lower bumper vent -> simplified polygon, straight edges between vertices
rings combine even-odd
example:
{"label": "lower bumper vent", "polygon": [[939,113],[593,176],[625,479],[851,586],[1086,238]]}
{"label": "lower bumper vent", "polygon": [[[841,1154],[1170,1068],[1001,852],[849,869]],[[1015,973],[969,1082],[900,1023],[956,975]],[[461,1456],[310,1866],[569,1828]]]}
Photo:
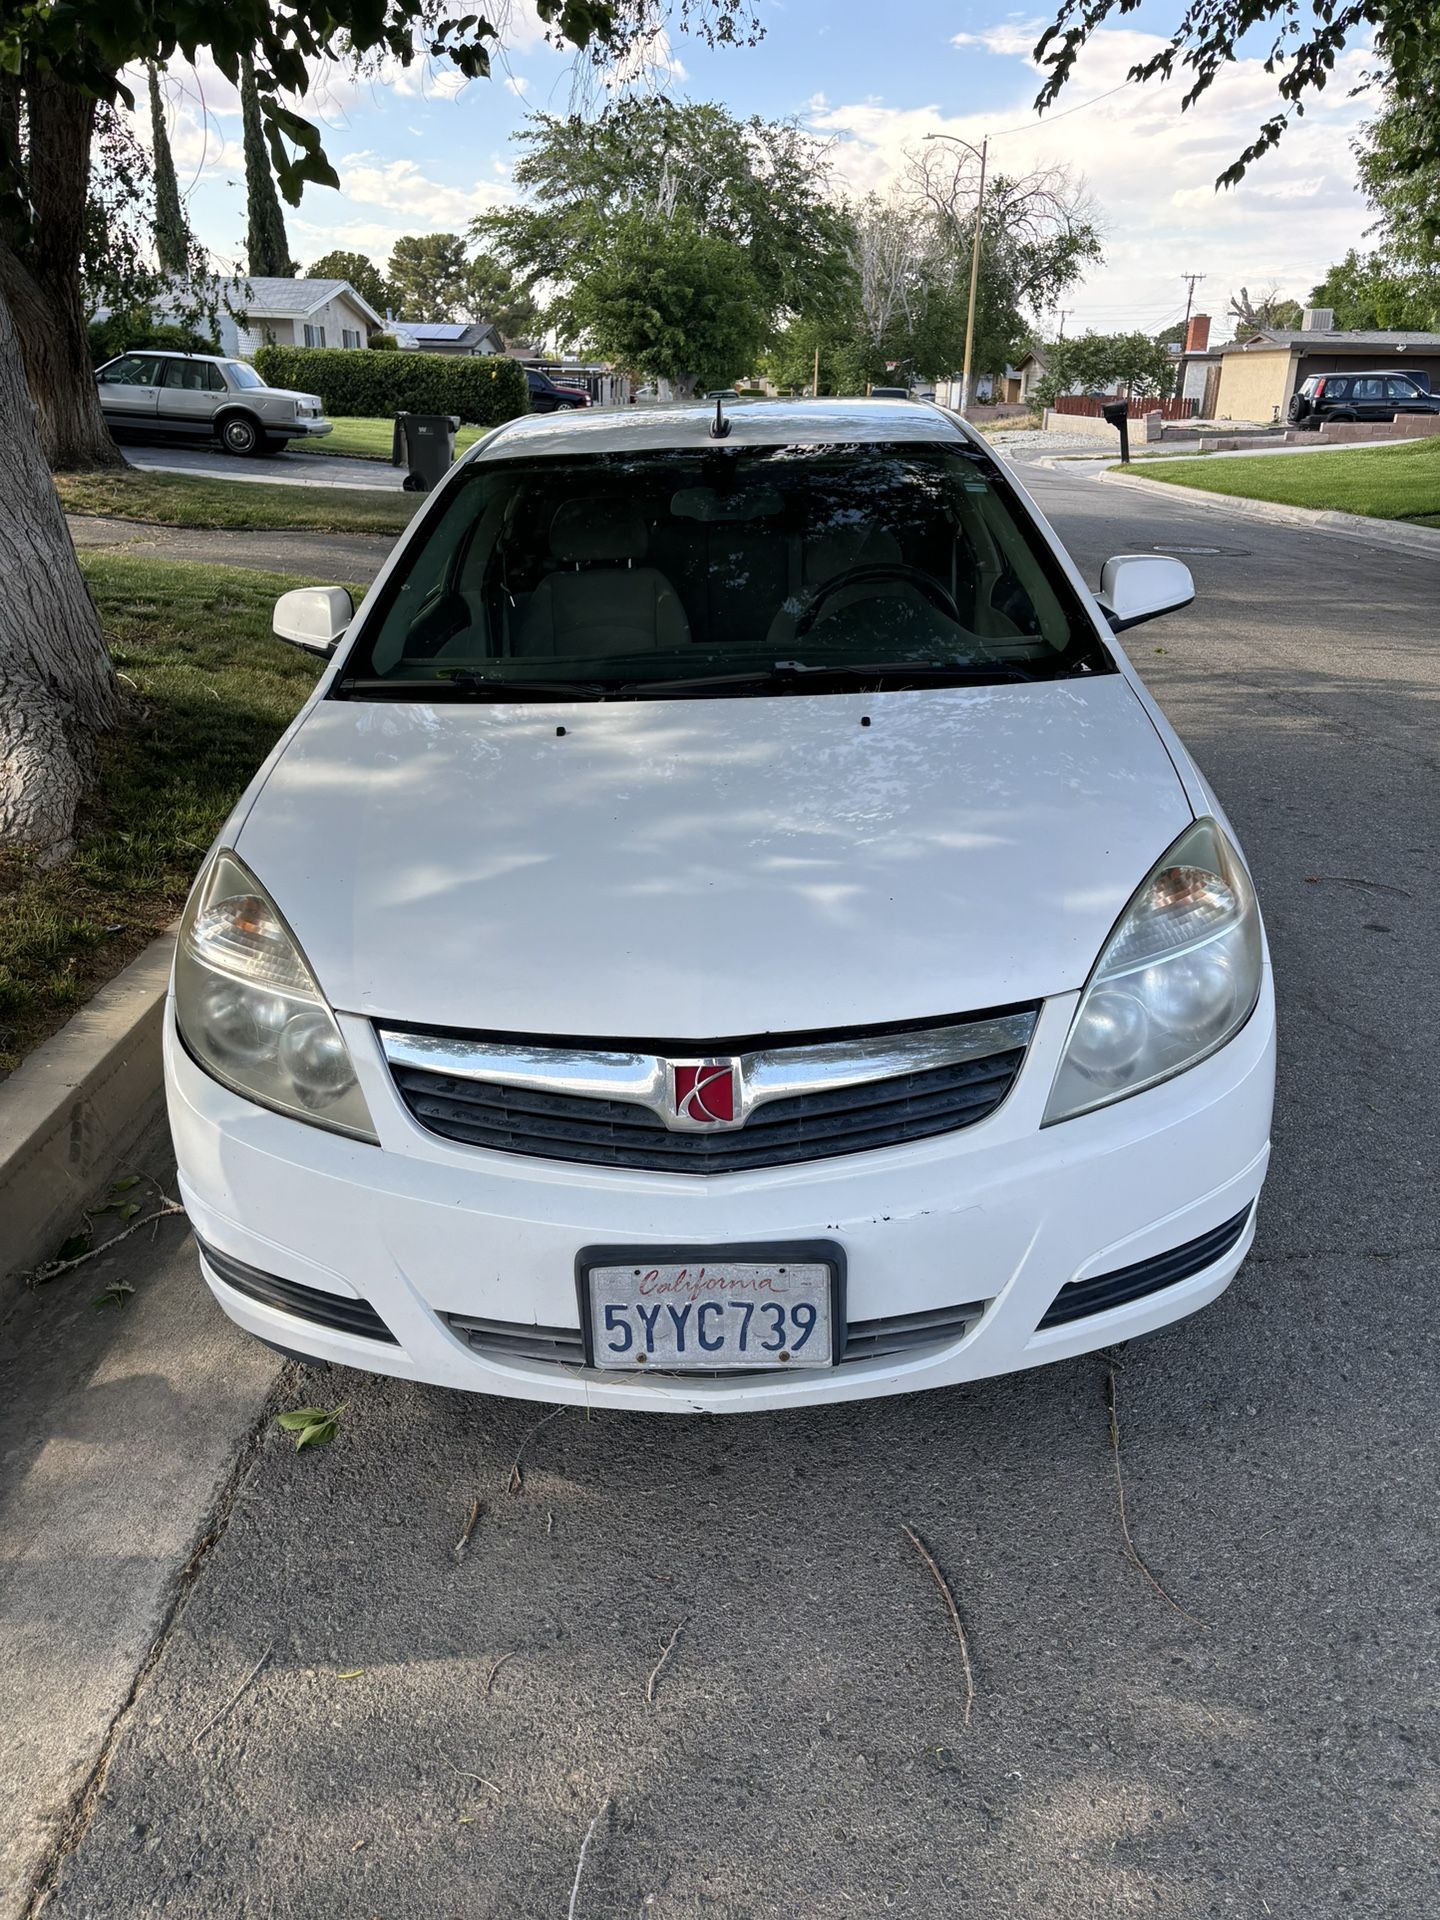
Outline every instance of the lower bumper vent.
{"label": "lower bumper vent", "polygon": [[1229,1252],[1240,1240],[1253,1212],[1253,1201],[1234,1217],[1210,1231],[1164,1253],[1063,1287],[1039,1324],[1041,1330],[1061,1325],[1126,1304],[1198,1275]]}
{"label": "lower bumper vent", "polygon": [[[989,1302],[977,1301],[916,1313],[849,1322],[840,1364],[869,1361],[926,1347],[953,1343],[963,1337],[984,1314]],[[578,1368],[585,1366],[582,1330],[515,1323],[450,1313],[444,1317],[450,1328],[476,1352],[498,1362],[543,1362]]]}
{"label": "lower bumper vent", "polygon": [[196,1238],[206,1264],[228,1286],[256,1300],[314,1324],[341,1332],[392,1344],[399,1344],[370,1303],[356,1297],[333,1294],[265,1273],[209,1246]]}

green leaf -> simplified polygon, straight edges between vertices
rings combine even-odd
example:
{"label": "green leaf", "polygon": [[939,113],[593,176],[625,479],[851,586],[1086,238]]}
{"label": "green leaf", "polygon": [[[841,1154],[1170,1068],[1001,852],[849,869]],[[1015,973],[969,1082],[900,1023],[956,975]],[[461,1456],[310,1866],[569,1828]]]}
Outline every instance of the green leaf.
{"label": "green leaf", "polygon": [[116,1209],[119,1219],[127,1222],[140,1212],[139,1202],[127,1201]]}
{"label": "green leaf", "polygon": [[307,1446],[327,1445],[335,1438],[339,1422],[347,1403],[342,1403],[331,1411],[313,1407],[286,1411],[276,1416],[277,1422],[283,1429],[296,1435],[296,1452]]}
{"label": "green leaf", "polygon": [[140,1176],[132,1174],[113,1182],[110,1190],[113,1195],[125,1192],[139,1184]]}
{"label": "green leaf", "polygon": [[111,1283],[93,1298],[92,1304],[97,1308],[123,1308],[135,1291],[134,1285],[118,1280]]}

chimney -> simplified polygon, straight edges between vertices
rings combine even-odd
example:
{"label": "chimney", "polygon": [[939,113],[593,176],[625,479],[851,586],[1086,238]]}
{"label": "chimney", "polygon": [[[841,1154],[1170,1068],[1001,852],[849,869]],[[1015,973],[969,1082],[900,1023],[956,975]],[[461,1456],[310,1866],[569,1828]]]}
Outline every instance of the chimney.
{"label": "chimney", "polygon": [[1301,329],[1305,332],[1331,332],[1334,328],[1334,314],[1332,309],[1324,308],[1310,308],[1302,311]]}
{"label": "chimney", "polygon": [[1186,333],[1183,350],[1184,354],[1203,353],[1208,349],[1211,316],[1197,313],[1190,320]]}

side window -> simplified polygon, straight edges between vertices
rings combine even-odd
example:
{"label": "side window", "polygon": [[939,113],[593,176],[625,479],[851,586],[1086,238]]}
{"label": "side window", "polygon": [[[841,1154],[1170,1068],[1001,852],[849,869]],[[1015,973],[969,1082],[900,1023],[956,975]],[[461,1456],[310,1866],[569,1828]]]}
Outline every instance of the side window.
{"label": "side window", "polygon": [[114,363],[103,372],[102,383],[130,386],[152,386],[159,384],[159,363],[155,358],[137,355],[127,355]]}
{"label": "side window", "polygon": [[1408,379],[1392,378],[1386,382],[1387,397],[1393,400],[1413,400],[1417,395],[1417,389]]}
{"label": "side window", "polygon": [[1354,384],[1354,397],[1361,401],[1375,401],[1385,398],[1385,382],[1377,378],[1358,379]]}
{"label": "side window", "polygon": [[1351,382],[1347,379],[1336,379],[1332,376],[1326,380],[1325,396],[1326,400],[1345,400],[1351,397],[1350,392]]}
{"label": "side window", "polygon": [[211,362],[204,362],[203,366],[206,390],[215,393],[223,393],[227,391],[226,383],[220,368]]}
{"label": "side window", "polygon": [[326,341],[325,330],[323,326],[317,326],[306,323],[304,327],[304,343],[307,347],[316,348],[324,348]]}
{"label": "side window", "polygon": [[203,391],[205,387],[204,370],[200,362],[178,359],[162,362],[162,383],[166,388],[187,391]]}

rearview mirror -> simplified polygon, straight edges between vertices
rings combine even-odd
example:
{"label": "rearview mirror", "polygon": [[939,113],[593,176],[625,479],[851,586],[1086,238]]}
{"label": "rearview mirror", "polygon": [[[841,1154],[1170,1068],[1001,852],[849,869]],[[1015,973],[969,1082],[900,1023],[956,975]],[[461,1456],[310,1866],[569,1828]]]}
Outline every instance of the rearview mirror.
{"label": "rearview mirror", "polygon": [[329,655],[343,635],[354,615],[354,606],[349,592],[343,588],[330,586],[295,589],[280,596],[275,605],[272,624],[275,636],[314,652]]}
{"label": "rearview mirror", "polygon": [[1117,633],[1190,604],[1195,595],[1194,580],[1186,564],[1164,555],[1118,555],[1104,562],[1098,599],[1113,631]]}

